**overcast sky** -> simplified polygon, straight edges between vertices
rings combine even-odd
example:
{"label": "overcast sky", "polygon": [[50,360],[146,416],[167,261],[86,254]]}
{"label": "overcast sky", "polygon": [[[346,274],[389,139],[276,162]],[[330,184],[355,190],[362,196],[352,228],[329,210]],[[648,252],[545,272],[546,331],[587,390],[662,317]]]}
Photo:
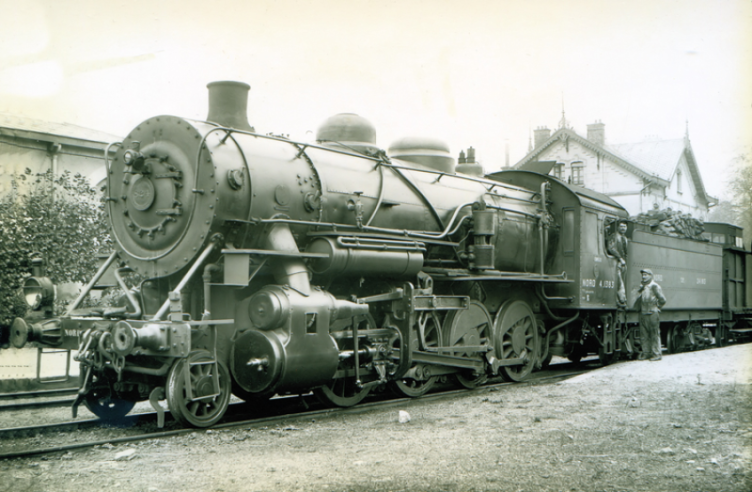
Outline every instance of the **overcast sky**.
{"label": "overcast sky", "polygon": [[375,124],[381,148],[408,134],[444,138],[454,154],[472,145],[488,172],[503,166],[507,141],[512,164],[526,155],[530,131],[538,125],[556,129],[563,109],[576,132],[586,135],[586,125],[600,119],[606,126],[606,143],[637,142],[650,135],[666,139],[683,137],[688,123],[691,142],[709,193],[720,198],[734,157],[752,150],[752,2],[748,0],[506,0],[394,0],[368,1],[346,0],[297,1],[93,0],[0,0],[0,111],[83,126],[123,136],[144,119],[163,113],[204,120],[207,113],[206,83],[215,80],[238,80],[250,83],[249,121],[258,131],[290,134],[293,139],[310,140],[321,122],[337,112],[356,112]]}

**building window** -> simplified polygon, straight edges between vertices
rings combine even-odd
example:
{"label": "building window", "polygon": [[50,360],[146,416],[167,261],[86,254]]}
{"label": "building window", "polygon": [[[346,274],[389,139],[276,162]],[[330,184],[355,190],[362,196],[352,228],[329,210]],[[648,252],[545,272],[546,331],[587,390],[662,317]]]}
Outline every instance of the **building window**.
{"label": "building window", "polygon": [[582,163],[572,163],[572,178],[571,183],[580,186],[584,186],[583,165]]}
{"label": "building window", "polygon": [[679,171],[677,173],[677,193],[681,194],[683,193],[682,186],[682,173],[683,172]]}
{"label": "building window", "polygon": [[554,176],[558,179],[563,181],[564,179],[564,167],[565,167],[564,163],[557,163],[554,167]]}

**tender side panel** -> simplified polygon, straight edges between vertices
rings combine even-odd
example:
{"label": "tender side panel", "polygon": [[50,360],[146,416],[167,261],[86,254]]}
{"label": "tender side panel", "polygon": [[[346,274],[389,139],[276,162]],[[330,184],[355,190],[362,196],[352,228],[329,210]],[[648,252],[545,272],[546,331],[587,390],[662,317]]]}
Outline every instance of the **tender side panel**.
{"label": "tender side panel", "polygon": [[628,303],[631,307],[637,298],[641,277],[640,270],[644,268],[651,269],[662,288],[667,301],[664,311],[689,310],[722,310],[722,270],[723,264],[722,247],[715,244],[648,233],[643,231],[634,231],[633,238],[629,245],[629,256],[630,260],[627,283]]}
{"label": "tender side panel", "polygon": [[745,265],[744,258],[745,254],[731,249],[724,250],[724,292],[725,296],[724,301],[724,307],[733,312],[741,310],[745,308]]}

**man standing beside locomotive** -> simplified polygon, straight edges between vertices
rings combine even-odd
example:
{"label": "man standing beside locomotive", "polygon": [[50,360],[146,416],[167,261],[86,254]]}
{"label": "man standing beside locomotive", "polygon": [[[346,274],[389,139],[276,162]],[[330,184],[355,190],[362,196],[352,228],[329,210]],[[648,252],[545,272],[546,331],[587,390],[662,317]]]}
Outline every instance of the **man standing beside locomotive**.
{"label": "man standing beside locomotive", "polygon": [[635,302],[635,306],[640,312],[640,337],[642,349],[642,353],[639,357],[640,360],[648,359],[652,361],[656,361],[661,360],[660,323],[660,309],[666,304],[666,299],[662,292],[661,287],[654,281],[652,271],[646,268],[641,270],[642,279],[638,297]]}

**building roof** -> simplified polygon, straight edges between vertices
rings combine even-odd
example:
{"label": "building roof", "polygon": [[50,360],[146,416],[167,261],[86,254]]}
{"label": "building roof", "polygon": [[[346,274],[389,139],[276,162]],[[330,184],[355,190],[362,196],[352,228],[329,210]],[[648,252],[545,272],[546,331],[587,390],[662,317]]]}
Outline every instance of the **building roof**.
{"label": "building roof", "polygon": [[605,145],[604,148],[621,157],[648,173],[665,180],[670,181],[685,150],[686,142],[684,138],[668,140],[651,140],[635,143]]}
{"label": "building roof", "polygon": [[564,126],[554,132],[551,137],[529,153],[513,167],[517,169],[523,168],[525,164],[536,160],[539,155],[545,150],[558,141],[566,142],[572,140],[602,156],[606,157],[633,173],[647,180],[657,182],[665,186],[669,184],[684,153],[693,182],[700,198],[704,199],[708,203],[713,203],[719,201],[707,194],[688,137],[677,139],[666,140],[652,139],[636,143],[599,145],[579,135],[571,128]]}
{"label": "building roof", "polygon": [[550,138],[534,149],[513,166],[516,169],[522,169],[526,164],[536,160],[540,154],[553,145],[560,141],[567,145],[570,140],[577,143],[601,156],[607,157],[631,172],[647,180],[658,181],[667,186],[668,181],[658,177],[651,172],[637,166],[628,160],[604,147],[596,144],[578,134],[572,129],[568,127],[562,127],[555,131]]}
{"label": "building roof", "polygon": [[39,137],[45,135],[65,138],[79,141],[106,144],[117,141],[121,141],[122,137],[68,123],[57,123],[21,116],[0,112],[0,134],[19,137],[40,139]]}

